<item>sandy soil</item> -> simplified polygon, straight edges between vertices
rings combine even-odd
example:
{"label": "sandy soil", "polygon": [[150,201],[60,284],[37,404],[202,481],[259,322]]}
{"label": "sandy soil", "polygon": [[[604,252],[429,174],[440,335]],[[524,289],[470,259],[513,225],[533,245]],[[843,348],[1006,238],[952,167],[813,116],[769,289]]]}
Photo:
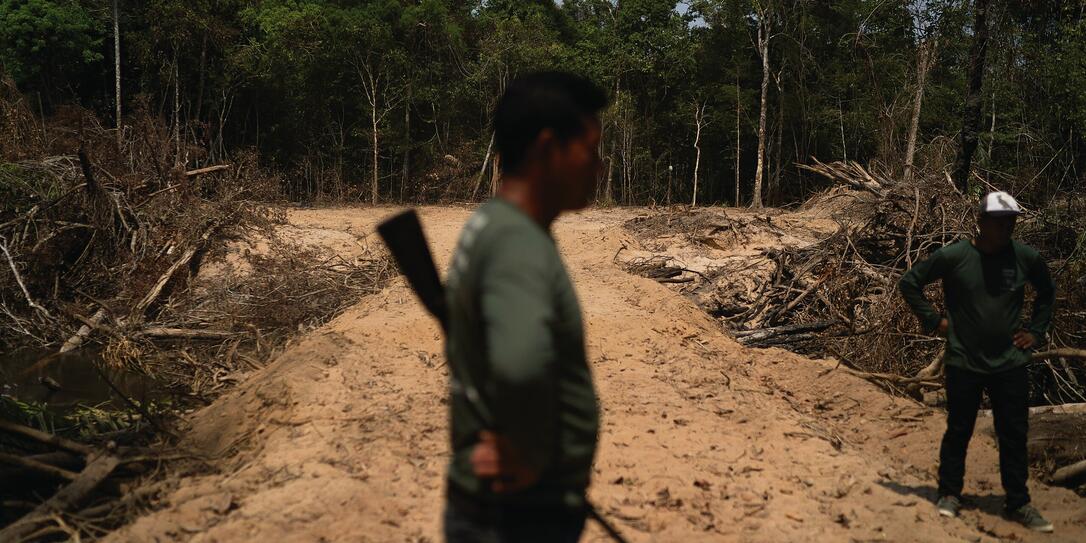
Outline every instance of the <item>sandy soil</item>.
{"label": "sandy soil", "polygon": [[[986,432],[979,432],[970,453],[967,493],[972,504],[960,519],[940,519],[931,504],[942,413],[907,399],[893,398],[867,382],[834,370],[833,361],[811,360],[780,350],[753,350],[739,346],[687,298],[655,282],[626,274],[614,261],[619,249],[642,250],[621,224],[645,210],[593,210],[560,219],[555,231],[585,309],[590,354],[604,414],[591,497],[632,541],[1086,541],[1086,502],[1069,491],[1033,483],[1035,503],[1057,526],[1056,535],[1037,536],[999,518],[1001,496],[994,443]],[[443,472],[447,454],[445,372],[438,329],[399,279],[383,292],[365,299],[332,322],[289,346],[285,352],[217,402],[191,416],[187,446],[210,459],[214,472],[171,476],[165,483],[158,509],[111,536],[113,541],[440,541]],[[334,241],[344,232],[362,236],[394,208],[296,210],[290,213],[291,224],[309,234],[325,229]],[[444,267],[470,208],[423,208],[422,216],[440,265]],[[584,541],[607,541],[602,532],[592,525]],[[359,243],[380,243],[371,235]]]}

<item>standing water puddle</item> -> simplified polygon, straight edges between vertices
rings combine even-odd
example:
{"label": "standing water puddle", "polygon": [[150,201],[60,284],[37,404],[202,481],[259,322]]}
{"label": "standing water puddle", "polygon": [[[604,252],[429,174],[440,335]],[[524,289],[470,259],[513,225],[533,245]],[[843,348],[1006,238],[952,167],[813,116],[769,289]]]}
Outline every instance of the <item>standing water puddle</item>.
{"label": "standing water puddle", "polygon": [[152,378],[135,372],[112,368],[100,363],[99,352],[92,350],[83,350],[58,355],[54,352],[37,349],[24,349],[0,356],[0,395],[28,404],[34,405],[54,416],[68,416],[81,410],[120,411],[131,411],[131,407],[114,391],[112,385],[128,398],[144,407],[154,403],[170,403],[174,397]]}

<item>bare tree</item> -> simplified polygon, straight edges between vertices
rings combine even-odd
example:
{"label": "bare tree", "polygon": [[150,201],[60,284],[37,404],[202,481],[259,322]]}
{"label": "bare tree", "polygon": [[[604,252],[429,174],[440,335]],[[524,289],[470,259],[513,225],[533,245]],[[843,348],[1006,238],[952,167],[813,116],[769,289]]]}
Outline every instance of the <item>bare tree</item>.
{"label": "bare tree", "polygon": [[694,145],[693,145],[696,152],[696,156],[693,174],[693,190],[692,207],[696,207],[697,203],[698,179],[701,153],[700,138],[702,130],[708,123],[705,116],[706,108],[706,101],[700,103],[694,102],[695,116],[695,123],[696,131]]}
{"label": "bare tree", "polygon": [[500,154],[494,154],[491,158],[491,168],[490,191],[491,198],[497,195],[501,177],[501,158]]}
{"label": "bare tree", "polygon": [[613,191],[613,184],[615,147],[615,143],[612,141],[610,154],[606,157],[607,163],[607,171],[604,186],[602,200],[603,204],[608,205],[612,205],[614,202]]}
{"label": "bare tree", "polygon": [[765,170],[766,126],[768,84],[771,77],[769,59],[769,46],[773,22],[773,15],[769,0],[760,0],[754,3],[757,19],[757,49],[762,61],[762,74],[759,121],[757,164],[754,185],[753,197],[751,207],[756,208],[762,208],[762,186]]}
{"label": "bare tree", "polygon": [[735,162],[735,207],[741,206],[740,181],[740,156],[741,152],[740,143],[740,125],[741,103],[739,80],[739,72],[737,66],[736,71],[736,117]]}
{"label": "bare tree", "polygon": [[113,0],[112,6],[113,10],[114,65],[115,71],[115,117],[116,139],[118,149],[120,149],[123,140],[121,125],[122,121],[121,90],[121,72],[120,49],[119,18],[119,0]]}
{"label": "bare tree", "polygon": [[783,91],[782,78],[784,71],[783,63],[778,70],[772,74],[777,94],[777,106],[773,148],[771,153],[774,157],[774,164],[772,174],[770,175],[769,192],[769,197],[771,201],[776,201],[780,193],[780,182],[782,175],[784,116],[784,96]]}
{"label": "bare tree", "polygon": [[386,116],[393,110],[400,98],[386,88],[391,77],[387,74],[381,71],[380,61],[374,58],[373,54],[369,53],[365,58],[356,63],[356,69],[363,86],[363,90],[370,108],[370,115],[372,138],[372,174],[370,186],[370,200],[372,205],[378,203],[379,195],[379,169],[381,134],[380,126]]}
{"label": "bare tree", "polygon": [[909,7],[918,41],[917,54],[917,72],[912,115],[908,134],[903,176],[906,181],[910,180],[913,176],[916,145],[918,135],[919,123],[927,77],[933,65],[937,55],[938,44],[936,35],[942,16],[942,8],[929,0],[913,0]]}
{"label": "bare tree", "polygon": [[494,140],[494,133],[492,132],[484,159],[474,187],[472,193],[471,199],[473,200],[477,197],[478,192],[481,187],[484,176],[491,157]]}
{"label": "bare tree", "polygon": [[179,47],[175,41],[174,46],[173,73],[174,93],[173,100],[174,104],[173,115],[175,149],[174,166],[182,165],[181,138],[180,113],[181,110],[179,84],[180,86],[179,69]]}
{"label": "bare tree", "polygon": [[911,180],[913,173],[915,152],[921,111],[926,79],[934,58],[934,53],[937,46],[934,40],[926,40],[919,46],[917,65],[917,78],[913,108],[908,135],[904,169],[904,180]]}

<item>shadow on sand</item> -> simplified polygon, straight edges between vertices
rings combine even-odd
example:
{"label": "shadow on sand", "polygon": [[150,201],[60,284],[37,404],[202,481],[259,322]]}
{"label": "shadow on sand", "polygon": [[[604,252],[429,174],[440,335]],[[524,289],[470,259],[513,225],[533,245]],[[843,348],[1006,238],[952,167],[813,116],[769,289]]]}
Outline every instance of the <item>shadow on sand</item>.
{"label": "shadow on sand", "polygon": [[[975,509],[996,516],[1001,516],[1003,512],[1004,496],[997,494],[976,495],[967,493],[962,496],[963,510]],[[879,485],[903,496],[913,496],[921,498],[933,504],[937,501],[937,487],[930,485],[906,485],[890,481],[878,481]]]}

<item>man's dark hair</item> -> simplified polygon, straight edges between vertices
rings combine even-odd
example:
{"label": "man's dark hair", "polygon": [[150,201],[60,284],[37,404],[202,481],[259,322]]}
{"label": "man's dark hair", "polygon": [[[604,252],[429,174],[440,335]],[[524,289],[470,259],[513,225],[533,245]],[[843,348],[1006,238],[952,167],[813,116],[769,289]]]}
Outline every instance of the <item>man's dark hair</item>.
{"label": "man's dark hair", "polygon": [[603,90],[586,78],[569,73],[557,71],[545,71],[523,75],[511,82],[495,108],[494,117],[494,136],[502,172],[515,173],[522,165],[526,152],[542,130],[550,128],[560,141],[566,141],[584,133],[586,118],[594,116],[607,105],[608,99]]}

